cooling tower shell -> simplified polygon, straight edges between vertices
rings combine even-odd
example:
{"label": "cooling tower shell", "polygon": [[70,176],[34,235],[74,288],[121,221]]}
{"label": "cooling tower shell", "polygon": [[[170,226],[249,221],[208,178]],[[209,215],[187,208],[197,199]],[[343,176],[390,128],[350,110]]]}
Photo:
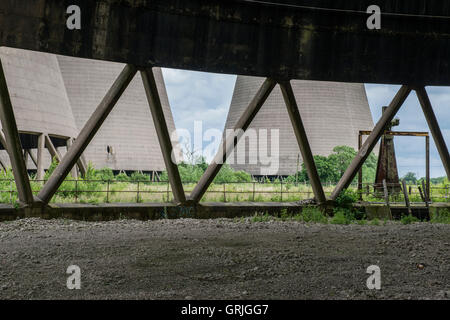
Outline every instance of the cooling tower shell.
{"label": "cooling tower shell", "polygon": [[[49,54],[9,48],[0,47],[0,56],[14,112],[17,125],[21,138],[22,146],[27,149],[37,149],[37,137],[41,134],[48,134],[56,146],[65,146],[67,139],[76,137],[79,133],[73,116],[56,56]],[[3,149],[0,156],[3,163],[9,165],[9,158]],[[49,153],[44,152],[44,166],[48,167],[50,160]],[[34,164],[29,160],[27,165],[30,169]]]}
{"label": "cooling tower shell", "polygon": [[[92,162],[95,168],[99,169],[105,167],[118,171],[162,171],[166,169],[140,73],[137,73],[89,145],[84,153],[86,160]],[[124,67],[123,64],[61,56],[57,56],[58,60],[76,123],[80,131]],[[153,68],[161,101],[169,132],[173,133],[175,127],[162,74],[161,69]]]}
{"label": "cooling tower shell", "polygon": [[[312,151],[313,155],[329,155],[335,146],[346,145],[358,149],[358,130],[372,130],[373,122],[364,86],[364,84],[295,80],[291,83]],[[298,158],[302,162],[299,148],[287,111],[280,87],[277,85],[272,92],[250,125],[249,129],[254,129],[258,132],[262,129],[268,129],[268,150],[258,150],[258,146],[249,144],[247,140],[240,140],[236,149],[245,150],[245,163],[237,163],[237,157],[226,159],[235,170],[243,170],[256,176],[265,175],[261,168],[266,167],[259,161],[255,164],[249,163],[249,154],[254,155],[263,152],[270,155],[271,146],[270,139],[270,130],[279,130],[279,159],[278,170],[269,175],[285,176],[294,174],[297,170]],[[229,113],[226,122],[225,129],[231,129],[240,117],[263,82],[264,78],[243,76],[238,76],[236,82]]]}

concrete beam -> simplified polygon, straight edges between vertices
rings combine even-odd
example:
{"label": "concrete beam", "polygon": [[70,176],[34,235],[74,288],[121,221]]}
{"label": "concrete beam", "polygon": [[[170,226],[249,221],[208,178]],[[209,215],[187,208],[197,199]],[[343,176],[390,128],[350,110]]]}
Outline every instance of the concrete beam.
{"label": "concrete beam", "polygon": [[46,133],[45,135],[45,146],[48,150],[51,156],[52,160],[55,159],[60,163],[62,158],[61,155],[54,145],[50,138]]}
{"label": "concrete beam", "polygon": [[175,202],[180,203],[186,203],[186,198],[175,157],[172,159],[173,146],[161,103],[153,71],[151,68],[147,68],[141,71],[141,74],[146,94],[160,146],[163,156],[168,176]]}
{"label": "concrete beam", "polygon": [[30,158],[37,168],[37,160],[35,156],[33,154],[31,149],[27,149],[29,150],[26,150],[28,154],[30,157]]}
{"label": "concrete beam", "polygon": [[280,86],[287,109],[302,156],[303,161],[315,196],[316,201],[320,204],[326,202],[326,198],[323,189],[317,170],[306,132],[297,104],[295,96],[289,81],[284,82],[279,82]]}
{"label": "concrete beam", "polygon": [[403,85],[399,90],[388,107],[383,114],[373,130],[364,143],[362,147],[347,169],[344,173],[331,195],[331,199],[334,200],[338,197],[341,192],[349,186],[355,176],[356,175],[382,135],[386,128],[390,123],[408,96],[412,89],[409,86]]}
{"label": "concrete beam", "polygon": [[[235,140],[235,135],[233,134],[223,140],[219,149],[215,157],[202,176],[200,180],[191,193],[189,199],[195,202],[199,202],[221,168],[227,157],[233,150],[237,144],[240,137],[239,135]],[[234,127],[234,131],[241,130],[245,131],[248,127],[272,91],[276,84],[276,81],[268,77],[261,86],[247,108],[241,116]]]}
{"label": "concrete beam", "polygon": [[[189,0],[156,0],[152,1],[136,0],[1,0],[0,5],[0,45],[31,50],[39,50],[57,54],[128,63],[145,67],[154,66],[212,72],[290,79],[302,79],[366,83],[410,83],[434,85],[450,85],[450,22],[450,12],[448,1],[438,0],[387,0],[383,1],[365,0],[261,0],[257,1]],[[67,9],[69,4],[79,5],[82,14],[81,29],[72,31],[66,29]],[[371,16],[365,12],[370,4],[381,5],[382,29],[374,30],[367,28],[367,19]],[[417,56],[422,59],[417,63]]]}
{"label": "concrete beam", "polygon": [[450,157],[448,149],[441,131],[426,90],[423,86],[415,89],[416,93],[428,124],[428,126],[431,132],[438,151],[447,175],[447,178],[450,179]]}
{"label": "concrete beam", "polygon": [[0,119],[5,135],[5,141],[9,156],[17,189],[19,201],[24,204],[28,205],[33,203],[33,196],[22,151],[22,147],[12,106],[6,80],[1,61],[0,62]]}
{"label": "concrete beam", "polygon": [[131,65],[126,65],[94,112],[84,126],[79,135],[60,163],[54,171],[51,177],[38,194],[38,198],[44,203],[48,203],[56,192],[59,187],[78,160],[109,114],[135,75],[137,71],[136,67]]}

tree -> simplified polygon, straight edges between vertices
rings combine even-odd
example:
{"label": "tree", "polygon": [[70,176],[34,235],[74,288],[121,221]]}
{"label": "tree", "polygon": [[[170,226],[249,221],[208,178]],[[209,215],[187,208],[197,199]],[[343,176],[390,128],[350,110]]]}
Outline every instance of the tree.
{"label": "tree", "polygon": [[417,183],[417,179],[416,174],[412,172],[408,172],[402,179],[408,184],[415,184]]}
{"label": "tree", "polygon": [[[324,183],[329,182],[337,183],[342,176],[358,152],[349,146],[337,146],[333,149],[333,153],[328,156],[315,155],[314,159],[320,180]],[[371,153],[366,160],[363,166],[363,181],[368,182],[373,182],[375,178],[377,163],[377,158],[374,153]],[[298,174],[298,181],[303,182],[309,180],[304,163],[302,163],[302,169]],[[295,174],[289,179],[289,181],[295,181]]]}

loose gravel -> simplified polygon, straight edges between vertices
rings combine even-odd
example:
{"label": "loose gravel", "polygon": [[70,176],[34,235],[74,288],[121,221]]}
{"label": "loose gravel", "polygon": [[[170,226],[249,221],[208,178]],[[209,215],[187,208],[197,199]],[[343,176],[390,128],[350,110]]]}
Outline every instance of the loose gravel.
{"label": "loose gravel", "polygon": [[[108,222],[84,222],[65,220],[24,219],[0,223],[0,299],[450,299],[450,225],[419,223],[407,225],[391,222],[386,225],[330,225],[272,221],[268,222],[235,221],[227,219],[205,220],[183,219],[150,221],[120,220]],[[69,290],[66,286],[67,277],[66,270],[71,264],[81,267],[81,290]],[[381,270],[381,290],[368,290],[366,268],[371,265],[378,265]]]}

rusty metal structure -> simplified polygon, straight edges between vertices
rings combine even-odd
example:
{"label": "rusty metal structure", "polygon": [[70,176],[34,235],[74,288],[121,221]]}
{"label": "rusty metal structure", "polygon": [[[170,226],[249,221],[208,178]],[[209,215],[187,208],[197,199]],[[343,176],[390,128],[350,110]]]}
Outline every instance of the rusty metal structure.
{"label": "rusty metal structure", "polygon": [[[383,192],[383,181],[389,185],[389,191],[394,194],[399,193],[401,189],[398,172],[396,155],[395,152],[394,140],[394,136],[392,135],[383,134],[380,140],[381,140],[376,172],[375,179],[375,190],[379,192]],[[391,123],[386,129],[386,131],[392,131],[392,128],[399,125],[400,120],[396,118]],[[387,107],[383,107],[383,113]]]}
{"label": "rusty metal structure", "polygon": [[[180,1],[176,0],[74,0],[69,4],[78,6],[83,16],[79,29],[67,29],[67,0],[7,0],[0,2],[0,46],[48,52],[55,54],[127,63],[125,67],[88,120],[50,178],[36,197],[32,195],[19,138],[19,134],[3,70],[0,66],[0,117],[21,203],[25,206],[43,208],[50,200],[96,134],[138,71],[141,75],[175,200],[179,204],[198,203],[220,169],[224,160],[237,143],[236,139],[224,139],[216,156],[190,195],[186,198],[177,167],[171,158],[173,148],[156,83],[153,67],[165,67],[266,77],[259,89],[235,124],[234,129],[246,130],[269,96],[275,85],[279,84],[317,203],[323,203],[327,200],[318,176],[305,128],[290,81],[296,79],[346,82],[402,84],[401,87],[375,126],[330,196],[333,201],[351,182],[410,93],[416,91],[448,177],[450,177],[450,156],[425,88],[429,85],[450,85],[450,8],[446,2],[435,0],[388,0],[384,1],[288,0],[258,1],[234,0],[227,1],[207,0]],[[382,29],[367,28],[367,8],[377,3],[382,9]]]}
{"label": "rusty metal structure", "polygon": [[[393,137],[399,136],[425,137],[425,186],[424,190],[428,196],[430,193],[430,147],[429,132],[416,132],[394,131],[387,130],[383,133],[383,137],[388,143],[383,144],[383,139],[380,146],[380,148],[374,187],[376,193],[380,194],[384,192],[384,184],[388,184],[389,193],[394,194],[400,192],[401,189],[405,190],[407,188],[401,186],[399,180],[396,162],[395,153],[393,149]],[[360,151],[362,146],[362,137],[370,135],[372,131],[360,131],[358,139],[358,151]],[[362,186],[362,167],[358,173],[358,189],[361,194]]]}

